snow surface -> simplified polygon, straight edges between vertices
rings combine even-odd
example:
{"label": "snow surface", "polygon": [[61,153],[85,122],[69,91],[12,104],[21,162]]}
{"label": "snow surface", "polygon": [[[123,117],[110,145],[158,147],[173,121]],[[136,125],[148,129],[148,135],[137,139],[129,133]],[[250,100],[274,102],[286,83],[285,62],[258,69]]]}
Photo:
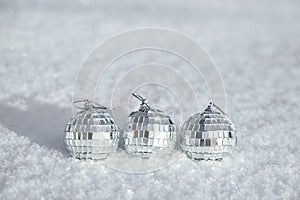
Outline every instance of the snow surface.
{"label": "snow surface", "polygon": [[[170,199],[300,199],[300,166],[299,104],[300,96],[300,52],[299,1],[294,0],[262,1],[184,1],[113,1],[100,2],[84,0],[78,2],[68,1],[11,1],[5,0],[0,2],[0,139],[0,199]],[[122,152],[118,152],[107,161],[113,168],[102,162],[86,162],[72,159],[67,153],[62,142],[64,125],[72,113],[71,108],[72,88],[77,71],[91,50],[98,44],[112,35],[122,31],[145,26],[155,26],[171,28],[185,33],[196,39],[206,48],[218,67],[225,85],[227,97],[227,111],[238,130],[238,142],[239,148],[232,156],[220,162],[193,162],[177,151],[168,166],[160,159],[149,161],[130,159]],[[163,88],[158,90],[148,88],[149,96],[156,97],[150,100],[157,104],[167,104]],[[145,166],[150,168],[147,173],[130,173],[114,169],[117,165],[128,171],[145,171]],[[167,107],[176,118],[176,105]],[[203,93],[203,110],[207,103],[207,94]],[[107,80],[108,91],[114,79],[110,76]],[[162,169],[156,170],[150,166],[161,166]],[[141,56],[135,59],[145,58]]]}

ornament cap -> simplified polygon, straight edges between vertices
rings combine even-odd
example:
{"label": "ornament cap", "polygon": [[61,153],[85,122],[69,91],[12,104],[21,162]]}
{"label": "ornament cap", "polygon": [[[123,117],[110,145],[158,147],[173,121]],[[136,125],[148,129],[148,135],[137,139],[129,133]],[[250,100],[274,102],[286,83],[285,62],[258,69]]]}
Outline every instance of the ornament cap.
{"label": "ornament cap", "polygon": [[225,112],[218,106],[217,105],[212,102],[214,101],[211,101],[208,105],[206,109],[204,110],[207,111],[212,112],[213,111],[218,112],[226,116]]}

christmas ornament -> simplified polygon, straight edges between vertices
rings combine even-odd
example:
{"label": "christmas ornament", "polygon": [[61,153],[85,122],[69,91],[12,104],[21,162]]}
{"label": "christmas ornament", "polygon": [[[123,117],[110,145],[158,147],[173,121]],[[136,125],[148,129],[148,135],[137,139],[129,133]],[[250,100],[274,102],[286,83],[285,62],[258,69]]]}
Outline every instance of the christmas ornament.
{"label": "christmas ornament", "polygon": [[226,115],[219,107],[212,103],[210,103],[203,113],[199,113],[192,116],[184,123],[182,130],[180,134],[180,145],[182,149],[187,155],[189,158],[197,160],[220,160],[225,156],[231,154],[237,143],[237,139],[236,132],[234,125],[228,118]]}
{"label": "christmas ornament", "polygon": [[66,126],[65,131],[65,135],[64,142],[69,153],[74,157],[81,159],[92,159],[94,160],[107,158],[117,148],[119,139],[119,129],[117,125],[116,125],[107,108],[95,103],[93,103],[87,100],[79,101],[73,103],[84,103],[83,107],[77,107],[81,110],[74,116],[70,119]]}
{"label": "christmas ornament", "polygon": [[127,126],[124,130],[123,140],[125,149],[128,153],[141,156],[143,158],[149,158],[153,154],[159,155],[166,154],[170,154],[173,149],[174,149],[176,140],[176,127],[172,121],[169,115],[166,114],[159,110],[151,108],[146,102],[146,99],[145,99],[139,95],[133,94],[132,95],[141,101],[140,107],[138,111],[132,112],[129,116],[129,122]]}

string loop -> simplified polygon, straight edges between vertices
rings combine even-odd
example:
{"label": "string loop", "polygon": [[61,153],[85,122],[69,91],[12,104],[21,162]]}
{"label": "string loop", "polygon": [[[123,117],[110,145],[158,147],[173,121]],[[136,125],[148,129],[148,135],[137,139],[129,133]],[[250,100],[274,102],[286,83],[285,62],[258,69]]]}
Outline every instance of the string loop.
{"label": "string loop", "polygon": [[[91,108],[98,109],[108,110],[107,109],[106,107],[99,104],[95,102],[91,101],[87,99],[83,99],[85,100],[78,100],[73,102],[73,104],[74,104],[76,108],[83,110]],[[83,107],[78,105],[79,103],[83,103]]]}

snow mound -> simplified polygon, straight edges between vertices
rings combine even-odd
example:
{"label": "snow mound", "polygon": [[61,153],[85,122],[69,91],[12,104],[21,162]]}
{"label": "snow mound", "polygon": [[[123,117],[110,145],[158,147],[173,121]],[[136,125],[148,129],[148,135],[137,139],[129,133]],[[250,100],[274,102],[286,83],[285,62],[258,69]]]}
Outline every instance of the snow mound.
{"label": "snow mound", "polygon": [[[4,128],[0,128],[1,139],[0,143],[1,151],[0,156],[1,164],[0,177],[1,199],[108,199],[141,199],[158,198],[171,199],[175,198],[202,199],[219,199],[223,198],[244,199],[275,199],[283,197],[287,199],[296,198],[299,194],[296,187],[299,183],[299,167],[297,159],[291,154],[285,154],[285,161],[276,159],[281,150],[272,149],[268,152],[262,149],[242,151],[236,152],[233,158],[228,158],[220,162],[201,162],[189,160],[186,156],[182,156],[173,164],[155,172],[136,174],[117,171],[105,166],[102,162],[88,161],[80,161],[63,155],[57,151],[48,149],[31,142],[27,137],[21,136]],[[272,164],[268,161],[272,159]]]}

